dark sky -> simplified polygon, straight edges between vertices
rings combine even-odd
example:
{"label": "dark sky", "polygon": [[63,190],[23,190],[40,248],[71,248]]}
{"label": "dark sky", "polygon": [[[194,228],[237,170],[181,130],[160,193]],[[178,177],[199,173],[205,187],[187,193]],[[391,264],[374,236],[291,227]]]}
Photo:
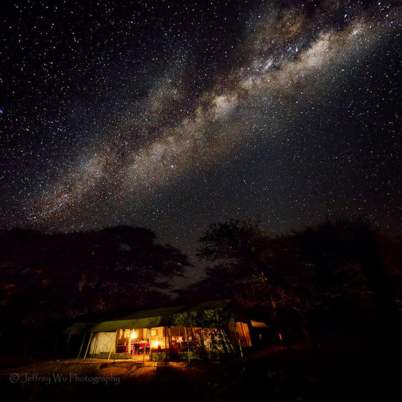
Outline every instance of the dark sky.
{"label": "dark sky", "polygon": [[161,239],[192,251],[196,240],[209,223],[235,218],[256,218],[272,233],[282,233],[330,218],[363,216],[385,231],[401,233],[402,221],[402,105],[402,12],[397,1],[191,1],[75,1],[20,0],[0,3],[0,223],[2,227],[24,226],[57,231],[89,229],[121,224],[139,225],[153,228]]}

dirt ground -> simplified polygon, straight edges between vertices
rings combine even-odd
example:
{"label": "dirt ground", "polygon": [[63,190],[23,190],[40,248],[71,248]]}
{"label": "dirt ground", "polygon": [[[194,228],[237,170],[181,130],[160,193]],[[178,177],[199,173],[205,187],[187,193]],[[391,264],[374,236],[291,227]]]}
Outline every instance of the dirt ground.
{"label": "dirt ground", "polygon": [[213,401],[293,401],[297,402],[306,401],[362,401],[371,400],[386,401],[400,401],[402,394],[399,388],[397,372],[384,366],[385,359],[378,359],[368,354],[313,353],[293,350],[289,351],[281,350],[274,354],[254,357],[248,359],[215,363],[210,362],[186,363],[150,363],[141,364],[128,361],[109,361],[92,359],[48,361],[0,370],[2,400],[9,401],[55,402],[74,401],[129,401],[144,400],[148,402],[157,401]]}

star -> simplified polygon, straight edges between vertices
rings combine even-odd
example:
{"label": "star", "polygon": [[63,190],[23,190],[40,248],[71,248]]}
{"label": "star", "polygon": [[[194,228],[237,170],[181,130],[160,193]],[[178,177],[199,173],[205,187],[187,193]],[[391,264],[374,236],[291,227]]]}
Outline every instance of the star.
{"label": "star", "polygon": [[[20,7],[5,16],[4,25],[8,29],[3,41],[0,113],[2,120],[0,143],[3,194],[1,223],[8,228],[17,225],[56,231],[90,229],[120,224],[150,224],[168,238],[194,239],[207,223],[238,217],[265,216],[274,231],[279,232],[316,221],[330,210],[333,216],[350,216],[361,211],[385,227],[399,220],[399,187],[394,185],[401,153],[399,145],[400,62],[401,10],[390,2],[319,1],[315,2],[272,2],[256,6],[244,1],[233,1],[229,9],[225,2],[191,3],[154,1],[152,7],[141,2],[117,2],[113,0],[95,8],[74,1],[48,9]],[[64,33],[62,27],[69,27],[69,34]]]}

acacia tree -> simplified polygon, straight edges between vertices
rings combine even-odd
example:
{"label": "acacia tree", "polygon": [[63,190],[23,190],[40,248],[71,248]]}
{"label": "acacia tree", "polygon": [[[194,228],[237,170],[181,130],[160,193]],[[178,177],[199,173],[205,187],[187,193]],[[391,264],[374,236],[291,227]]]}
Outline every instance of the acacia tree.
{"label": "acacia tree", "polygon": [[[228,222],[211,225],[205,234],[200,240],[201,246],[198,252],[200,259],[210,264],[206,271],[207,276],[204,280],[192,287],[191,294],[198,292],[204,298],[219,297],[228,298],[242,306],[258,308],[264,311],[275,324],[280,339],[282,338],[280,321],[278,317],[286,312],[296,312],[300,303],[296,294],[287,283],[287,262],[284,258],[279,265],[278,260],[278,250],[285,246],[285,240],[272,238],[254,222],[232,220]],[[282,267],[282,273],[278,268]]]}
{"label": "acacia tree", "polygon": [[[5,232],[1,235],[3,247],[0,253],[0,261],[3,266],[1,279],[8,288],[13,290],[10,294],[11,299],[27,296],[27,291],[41,290],[42,297],[36,296],[36,302],[40,303],[43,296],[43,305],[49,302],[53,311],[58,309],[65,314],[71,309],[78,312],[117,307],[126,304],[132,306],[140,305],[153,302],[146,294],[156,295],[153,290],[166,288],[167,283],[166,279],[174,275],[181,275],[185,267],[190,265],[187,256],[174,247],[157,243],[155,234],[148,229],[127,227],[116,227],[98,231],[62,234],[45,234],[32,232],[18,231]],[[12,300],[4,300],[6,304]]]}
{"label": "acacia tree", "polygon": [[[362,221],[348,221],[327,222],[284,236],[270,237],[256,223],[233,220],[225,223],[211,225],[200,241],[201,245],[198,254],[201,259],[209,264],[206,278],[186,292],[193,297],[197,291],[200,298],[223,297],[230,298],[244,304],[265,305],[275,317],[275,311],[296,311],[305,318],[304,328],[308,317],[318,317],[318,325],[324,325],[320,320],[334,320],[335,314],[347,325],[356,321],[352,316],[363,312],[370,317],[371,305],[375,306],[378,323],[377,330],[392,335],[399,334],[399,314],[388,275],[384,265],[384,258],[378,242],[378,236],[369,225]],[[332,321],[332,325],[339,325]]]}
{"label": "acacia tree", "polygon": [[315,227],[310,227],[298,233],[294,234],[293,239],[300,251],[299,256],[303,263],[310,266],[312,271],[312,286],[311,298],[317,304],[328,304],[332,298],[353,297],[361,300],[371,296],[375,310],[375,315],[379,325],[372,330],[392,338],[397,339],[401,331],[400,321],[401,315],[396,304],[395,297],[392,290],[391,279],[385,265],[385,258],[379,242],[379,237],[370,225],[361,220],[342,220],[335,222],[326,222]]}
{"label": "acacia tree", "polygon": [[147,229],[126,227],[118,227],[98,231],[62,234],[46,234],[21,230],[13,230],[0,233],[0,316],[12,339],[15,333],[27,334],[35,332],[50,335],[53,328],[66,326],[68,320],[82,314],[110,310],[157,306],[167,302],[169,298],[167,294],[160,291],[167,287],[167,279],[174,275],[181,275],[184,268],[189,265],[187,256],[174,247],[157,243],[155,234]]}
{"label": "acacia tree", "polygon": [[268,271],[264,257],[265,252],[270,239],[260,230],[258,226],[250,222],[244,222],[232,220],[224,223],[211,225],[207,231],[200,239],[201,246],[197,254],[200,259],[212,265],[207,268],[207,273],[209,282],[215,282],[223,296],[241,297],[241,289],[245,290],[245,282],[249,283],[253,281],[266,282],[266,276]]}

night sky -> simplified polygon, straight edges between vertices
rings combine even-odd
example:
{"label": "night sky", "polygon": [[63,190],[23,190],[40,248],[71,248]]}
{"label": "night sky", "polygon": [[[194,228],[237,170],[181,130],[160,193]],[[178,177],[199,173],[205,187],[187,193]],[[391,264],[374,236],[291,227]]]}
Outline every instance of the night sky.
{"label": "night sky", "polygon": [[258,219],[272,234],[283,233],[330,218],[364,217],[382,230],[400,234],[402,226],[402,10],[396,1],[197,1],[25,0],[0,2],[0,226],[6,228],[21,226],[53,231],[86,230],[124,224],[150,227],[161,239],[193,252],[196,240],[210,223],[231,219]]}

